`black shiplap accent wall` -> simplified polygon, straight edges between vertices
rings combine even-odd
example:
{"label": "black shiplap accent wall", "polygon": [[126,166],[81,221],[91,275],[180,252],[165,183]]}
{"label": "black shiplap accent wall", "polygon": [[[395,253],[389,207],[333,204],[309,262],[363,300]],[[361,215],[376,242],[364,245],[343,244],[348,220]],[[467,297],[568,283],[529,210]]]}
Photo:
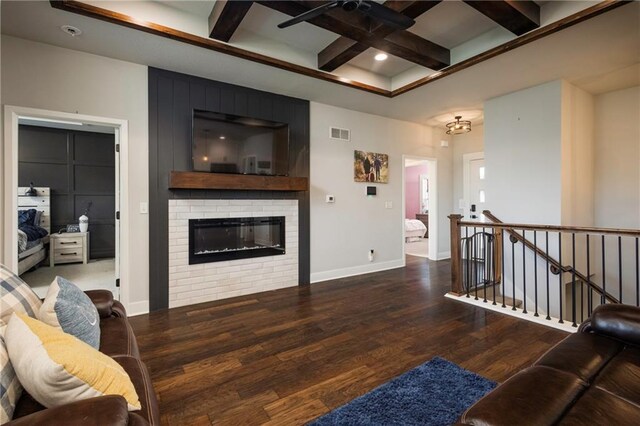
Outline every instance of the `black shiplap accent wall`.
{"label": "black shiplap accent wall", "polygon": [[307,101],[149,67],[149,158],[150,286],[149,290],[150,310],[156,310],[168,307],[168,199],[297,199],[299,211],[299,284],[307,284],[310,280],[310,253],[309,192],[252,191],[200,190],[168,190],[169,174],[171,170],[186,171],[191,170],[192,110],[197,109],[288,123],[290,130],[290,155],[289,176],[309,177],[309,102]]}

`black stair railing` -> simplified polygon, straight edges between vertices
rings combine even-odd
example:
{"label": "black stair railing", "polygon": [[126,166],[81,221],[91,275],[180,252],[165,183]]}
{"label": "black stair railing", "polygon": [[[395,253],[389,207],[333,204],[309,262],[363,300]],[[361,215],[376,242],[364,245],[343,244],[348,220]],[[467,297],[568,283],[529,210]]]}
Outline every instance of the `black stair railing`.
{"label": "black stair railing", "polygon": [[622,303],[640,306],[640,230],[520,224],[503,223],[489,211],[484,211],[482,215],[491,222],[464,222],[461,215],[451,215],[452,293],[473,298],[515,310],[520,306],[524,314],[532,313],[536,317],[546,313],[546,320],[555,315],[560,323],[568,320],[574,326],[586,319],[598,304],[611,303]]}

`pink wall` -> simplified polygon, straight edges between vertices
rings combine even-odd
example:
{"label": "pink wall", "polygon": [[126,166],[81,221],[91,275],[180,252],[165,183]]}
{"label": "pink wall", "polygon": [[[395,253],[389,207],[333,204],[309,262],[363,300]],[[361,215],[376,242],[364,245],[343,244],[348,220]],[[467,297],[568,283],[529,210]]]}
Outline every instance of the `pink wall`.
{"label": "pink wall", "polygon": [[419,176],[422,174],[427,174],[427,166],[426,165],[421,165],[405,167],[405,202],[406,218],[415,219],[415,215],[420,212],[420,189]]}

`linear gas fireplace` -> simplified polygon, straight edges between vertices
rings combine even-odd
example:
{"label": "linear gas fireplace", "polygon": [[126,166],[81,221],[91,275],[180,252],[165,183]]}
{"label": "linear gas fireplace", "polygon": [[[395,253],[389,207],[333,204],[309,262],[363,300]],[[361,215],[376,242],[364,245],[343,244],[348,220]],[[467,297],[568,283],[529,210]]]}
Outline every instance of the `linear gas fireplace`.
{"label": "linear gas fireplace", "polygon": [[214,219],[189,219],[189,264],[195,264],[256,257],[279,255],[285,255],[285,216],[265,217],[228,218]]}

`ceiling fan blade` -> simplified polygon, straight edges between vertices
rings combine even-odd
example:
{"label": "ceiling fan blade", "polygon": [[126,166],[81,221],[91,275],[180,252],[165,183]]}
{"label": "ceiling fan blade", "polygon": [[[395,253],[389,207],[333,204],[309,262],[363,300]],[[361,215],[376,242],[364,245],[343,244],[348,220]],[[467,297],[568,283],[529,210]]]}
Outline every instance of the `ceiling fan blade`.
{"label": "ceiling fan blade", "polygon": [[364,1],[359,5],[358,9],[372,18],[376,19],[388,26],[402,30],[409,28],[415,24],[415,20],[398,12],[388,8],[383,5],[373,1]]}
{"label": "ceiling fan blade", "polygon": [[337,6],[339,4],[338,0],[315,8],[301,14],[293,18],[278,25],[278,28],[283,29],[291,26],[314,18],[321,15],[327,11]]}

